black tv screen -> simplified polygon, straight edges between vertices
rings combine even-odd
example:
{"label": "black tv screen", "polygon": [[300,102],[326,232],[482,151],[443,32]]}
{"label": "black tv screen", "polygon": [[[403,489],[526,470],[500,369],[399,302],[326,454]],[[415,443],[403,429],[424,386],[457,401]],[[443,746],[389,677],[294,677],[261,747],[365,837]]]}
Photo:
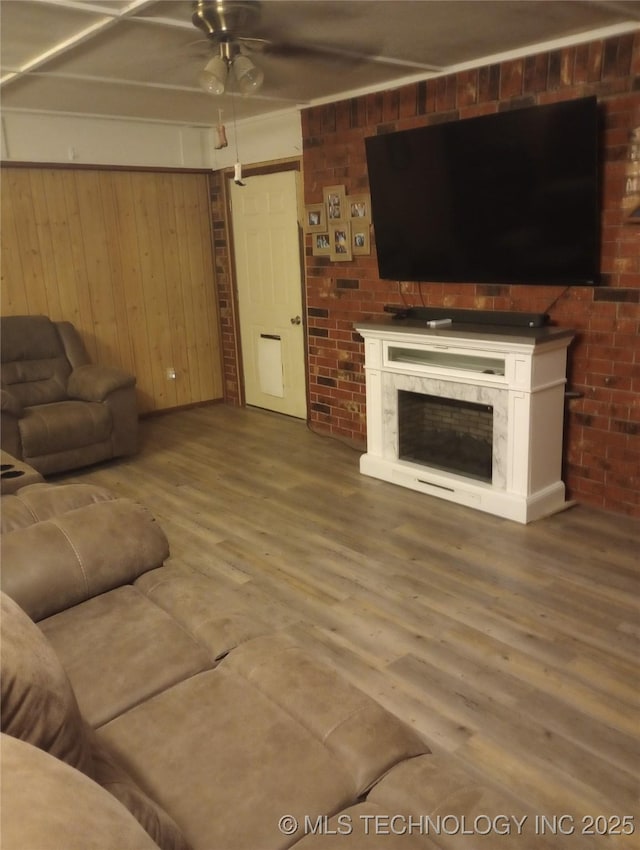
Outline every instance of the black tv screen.
{"label": "black tv screen", "polygon": [[595,96],[548,105],[530,107],[369,137],[365,140],[373,220],[380,278],[392,280],[485,283],[592,285],[598,282],[600,229],[599,219],[598,110]]}

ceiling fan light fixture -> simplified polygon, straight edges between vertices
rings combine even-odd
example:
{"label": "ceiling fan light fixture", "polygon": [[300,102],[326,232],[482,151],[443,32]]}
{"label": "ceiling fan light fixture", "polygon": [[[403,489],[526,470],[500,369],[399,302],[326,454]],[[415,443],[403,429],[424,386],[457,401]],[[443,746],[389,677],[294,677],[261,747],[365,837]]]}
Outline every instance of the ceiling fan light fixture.
{"label": "ceiling fan light fixture", "polygon": [[227,63],[223,57],[219,55],[209,60],[199,75],[199,83],[202,89],[206,92],[213,95],[219,95],[224,93],[228,74],[228,67]]}
{"label": "ceiling fan light fixture", "polygon": [[261,68],[255,65],[250,58],[244,55],[237,55],[234,59],[232,65],[232,70],[236,80],[240,92],[244,95],[252,94],[258,91],[262,85],[264,78],[264,73]]}

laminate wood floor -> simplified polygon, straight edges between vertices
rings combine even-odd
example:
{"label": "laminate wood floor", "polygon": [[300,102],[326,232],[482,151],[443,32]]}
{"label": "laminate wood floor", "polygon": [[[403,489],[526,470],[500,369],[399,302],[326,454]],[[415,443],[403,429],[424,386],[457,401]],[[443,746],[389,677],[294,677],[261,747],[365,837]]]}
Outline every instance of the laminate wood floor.
{"label": "laminate wood floor", "polygon": [[[535,813],[575,818],[575,848],[640,846],[638,680],[640,524],[631,519],[578,506],[526,527],[360,475],[357,451],[340,442],[311,432],[303,422],[257,410],[214,405],[143,420],[141,452],[135,457],[59,477],[63,480],[92,481],[147,504],[169,536],[173,561],[237,588],[239,594],[258,603],[274,625],[287,625],[300,642],[312,648],[425,737],[431,748],[511,791]],[[635,836],[622,838],[584,834],[583,817],[602,817],[593,827],[609,829],[619,815],[635,817]]]}

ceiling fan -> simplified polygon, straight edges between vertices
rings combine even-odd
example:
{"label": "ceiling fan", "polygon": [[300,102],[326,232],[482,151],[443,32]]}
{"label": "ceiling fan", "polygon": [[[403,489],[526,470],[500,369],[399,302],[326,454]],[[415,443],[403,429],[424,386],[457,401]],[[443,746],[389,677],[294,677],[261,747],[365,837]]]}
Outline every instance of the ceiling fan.
{"label": "ceiling fan", "polygon": [[192,4],[192,23],[206,33],[207,39],[218,47],[218,53],[208,61],[199,76],[199,83],[206,92],[216,95],[222,94],[227,86],[229,75],[232,74],[239,91],[245,95],[257,92],[263,83],[264,73],[240,48],[251,42],[257,43],[263,41],[244,34],[259,19],[260,5],[256,0],[195,0]]}
{"label": "ceiling fan", "polygon": [[377,49],[371,45],[354,47],[347,49],[338,45],[283,42],[261,18],[261,2],[257,0],[192,0],[192,23],[205,34],[208,42],[216,47],[215,55],[209,59],[199,75],[200,86],[207,92],[214,95],[221,95],[227,90],[236,90],[245,95],[257,94],[264,81],[264,71],[249,54],[259,53],[288,59],[301,58],[323,62],[340,63],[343,67],[356,66],[367,60],[403,66],[410,70],[439,70],[434,67],[375,55]]}

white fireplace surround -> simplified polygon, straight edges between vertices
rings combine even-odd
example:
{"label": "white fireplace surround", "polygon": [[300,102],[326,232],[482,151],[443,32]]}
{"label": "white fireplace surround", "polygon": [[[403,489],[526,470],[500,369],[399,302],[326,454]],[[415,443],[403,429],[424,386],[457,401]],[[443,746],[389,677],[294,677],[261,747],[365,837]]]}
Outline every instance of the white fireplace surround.
{"label": "white fireplace surround", "polygon": [[[396,321],[391,323],[362,323],[355,326],[365,341],[367,421],[367,452],[360,458],[361,473],[526,524],[567,507],[561,473],[566,352],[574,332],[557,328],[504,328],[455,324],[445,328],[428,329],[423,322]],[[399,457],[398,391],[409,392],[491,406],[493,410],[492,479],[490,483]]]}

